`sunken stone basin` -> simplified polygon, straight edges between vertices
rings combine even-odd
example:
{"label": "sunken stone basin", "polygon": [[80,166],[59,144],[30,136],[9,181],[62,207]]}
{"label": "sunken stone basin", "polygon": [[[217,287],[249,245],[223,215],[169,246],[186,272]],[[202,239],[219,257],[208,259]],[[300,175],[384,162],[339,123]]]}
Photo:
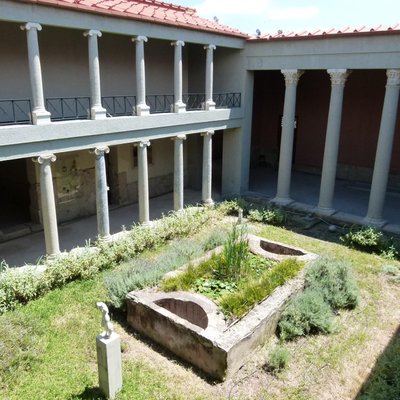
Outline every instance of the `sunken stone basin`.
{"label": "sunken stone basin", "polygon": [[[250,353],[274,334],[279,318],[289,299],[303,288],[304,282],[303,274],[301,272],[298,276],[275,290],[272,294],[239,320],[228,326],[215,303],[206,297],[199,294],[188,292],[175,292],[165,293],[152,290],[146,290],[130,292],[127,296],[128,316],[128,323],[136,330],[160,344],[214,378],[222,380],[228,375],[238,370],[245,362]],[[307,262],[318,257],[301,249],[291,247],[281,243],[274,242],[252,235],[248,235],[249,243],[251,251],[262,256],[279,260],[290,257],[296,258]],[[200,258],[198,262],[192,261],[193,266],[211,257],[215,250]]]}

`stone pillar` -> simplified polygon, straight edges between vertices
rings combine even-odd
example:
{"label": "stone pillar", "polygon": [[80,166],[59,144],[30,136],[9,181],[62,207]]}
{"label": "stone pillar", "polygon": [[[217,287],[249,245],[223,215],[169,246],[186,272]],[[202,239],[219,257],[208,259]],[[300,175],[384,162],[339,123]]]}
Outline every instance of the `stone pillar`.
{"label": "stone pillar", "polygon": [[136,145],[138,149],[138,191],[139,213],[139,222],[143,224],[149,224],[149,200],[148,177],[147,147],[150,145],[150,141],[143,141],[134,145]]}
{"label": "stone pillar", "polygon": [[214,133],[214,131],[208,131],[200,135],[203,136],[203,166],[202,171],[203,169],[202,178],[202,200],[204,204],[209,204],[209,205],[213,204],[212,195],[212,136]]}
{"label": "stone pillar", "polygon": [[380,225],[384,223],[383,216],[383,211],[386,192],[389,175],[394,135],[396,122],[399,97],[400,81],[400,69],[391,69],[387,71],[387,81],[381,120],[377,147],[373,174],[367,215],[363,222]]}
{"label": "stone pillar", "polygon": [[90,87],[91,95],[91,103],[90,118],[94,120],[95,119],[102,119],[106,118],[106,110],[102,107],[101,98],[100,70],[99,64],[98,45],[98,37],[102,36],[101,32],[97,30],[90,30],[83,33],[88,37],[88,46],[89,68]]}
{"label": "stone pillar", "polygon": [[53,181],[51,167],[51,162],[55,162],[56,158],[54,154],[49,153],[47,154],[43,154],[33,160],[40,164],[40,182],[41,204],[41,212],[45,238],[46,252],[51,256],[60,253],[59,244],[57,222],[55,200],[54,196]]}
{"label": "stone pillar", "polygon": [[144,44],[148,39],[144,36],[138,36],[132,39],[136,44],[136,78],[137,94],[137,98],[136,115],[141,116],[150,114],[150,107],[146,103],[146,96],[145,73],[144,45]]}
{"label": "stone pillar", "polygon": [[37,31],[38,32],[42,29],[41,24],[29,22],[19,28],[22,30],[26,30],[29,65],[30,80],[31,84],[33,109],[32,110],[32,123],[36,125],[46,124],[51,122],[50,118],[50,114],[45,108],[43,89],[41,66]]}
{"label": "stone pillar", "polygon": [[186,135],[179,135],[173,138],[174,142],[174,210],[179,211],[183,210],[184,204],[184,173],[183,150],[183,142],[186,138]]}
{"label": "stone pillar", "polygon": [[346,69],[328,69],[331,81],[331,91],[325,145],[323,164],[321,178],[321,183],[318,207],[317,211],[323,214],[330,215],[334,213],[333,202],[336,176],[337,162],[339,146],[341,122],[343,98],[344,86],[349,73]]}
{"label": "stone pillar", "polygon": [[186,44],[182,41],[178,40],[179,41],[172,42],[171,45],[174,46],[174,112],[177,113],[186,112],[186,106],[182,100],[182,88],[183,84],[182,71],[182,47]]}
{"label": "stone pillar", "polygon": [[105,154],[109,153],[110,149],[106,146],[99,146],[94,149],[93,153],[95,154],[95,170],[96,192],[96,199],[97,221],[98,235],[101,240],[108,240],[110,237],[109,216],[108,199],[108,189],[107,182],[106,169]]}
{"label": "stone pillar", "polygon": [[205,95],[205,110],[215,110],[215,104],[213,100],[213,52],[216,48],[216,45],[207,45],[203,47],[206,51],[206,62]]}
{"label": "stone pillar", "polygon": [[296,105],[296,95],[297,83],[303,72],[298,70],[281,70],[282,73],[285,79],[285,93],[281,140],[279,165],[278,174],[277,194],[273,201],[278,204],[285,205],[291,203],[290,191],[292,163],[294,136],[295,111]]}

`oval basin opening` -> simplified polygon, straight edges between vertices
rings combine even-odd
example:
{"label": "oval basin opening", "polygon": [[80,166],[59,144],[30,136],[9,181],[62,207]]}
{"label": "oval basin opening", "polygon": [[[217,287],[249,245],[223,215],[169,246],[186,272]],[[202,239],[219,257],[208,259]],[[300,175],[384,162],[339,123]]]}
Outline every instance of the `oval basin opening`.
{"label": "oval basin opening", "polygon": [[260,243],[260,247],[265,251],[279,255],[297,256],[301,256],[305,255],[305,253],[299,250],[288,247],[282,245],[261,240]]}

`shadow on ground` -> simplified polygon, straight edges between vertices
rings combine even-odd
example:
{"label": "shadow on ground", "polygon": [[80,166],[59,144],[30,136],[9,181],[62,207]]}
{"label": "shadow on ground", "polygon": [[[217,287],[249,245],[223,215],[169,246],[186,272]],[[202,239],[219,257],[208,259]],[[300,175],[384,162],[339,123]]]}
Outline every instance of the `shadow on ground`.
{"label": "shadow on ground", "polygon": [[105,400],[106,398],[98,387],[86,387],[85,390],[78,394],[73,395],[67,400]]}
{"label": "shadow on ground", "polygon": [[388,345],[378,359],[368,378],[363,385],[355,399],[356,400],[400,400],[400,325]]}

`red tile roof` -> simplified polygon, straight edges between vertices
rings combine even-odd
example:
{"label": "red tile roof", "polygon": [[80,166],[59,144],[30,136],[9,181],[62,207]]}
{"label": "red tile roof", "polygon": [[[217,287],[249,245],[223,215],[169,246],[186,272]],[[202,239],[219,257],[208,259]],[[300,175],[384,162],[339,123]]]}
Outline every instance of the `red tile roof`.
{"label": "red tile roof", "polygon": [[24,2],[47,6],[56,7],[113,16],[117,17],[126,18],[168,25],[177,26],[183,28],[205,31],[232,36],[247,38],[249,35],[238,30],[216,22],[208,20],[198,16],[195,9],[171,4],[155,0],[22,0]]}
{"label": "red tile roof", "polygon": [[318,29],[311,31],[293,32],[283,33],[281,30],[274,34],[264,34],[257,36],[252,36],[248,39],[251,41],[256,40],[269,41],[282,40],[316,38],[332,38],[340,36],[350,36],[373,35],[377,34],[400,33],[400,23],[390,26],[379,25],[373,28],[365,26],[360,27],[355,29],[350,27],[346,27],[343,29]]}

